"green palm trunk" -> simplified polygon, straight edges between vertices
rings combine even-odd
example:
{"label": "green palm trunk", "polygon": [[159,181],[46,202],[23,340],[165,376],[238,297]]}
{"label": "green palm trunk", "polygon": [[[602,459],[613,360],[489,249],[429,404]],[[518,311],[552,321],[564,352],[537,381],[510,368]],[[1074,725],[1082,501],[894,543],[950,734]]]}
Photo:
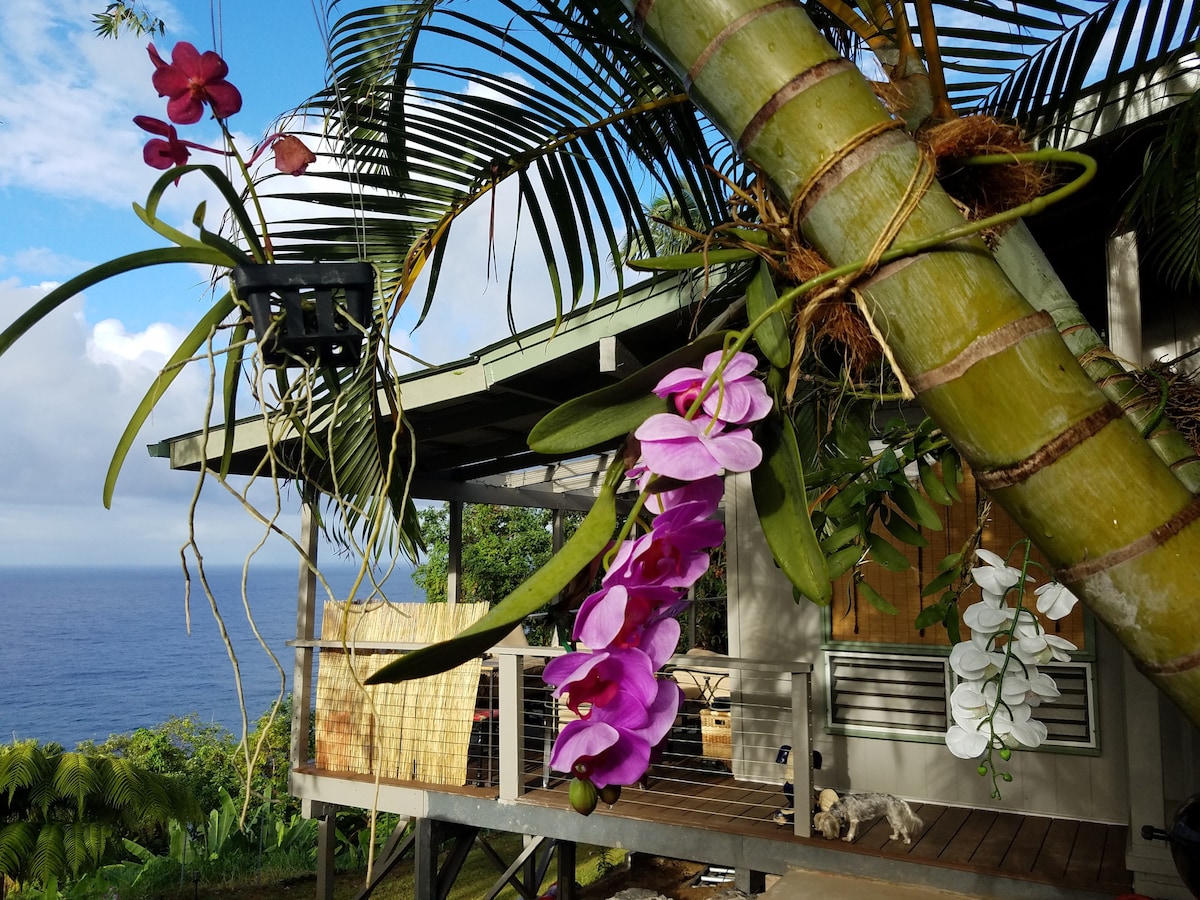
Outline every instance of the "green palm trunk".
{"label": "green palm trunk", "polygon": [[[1078,365],[1047,315],[1035,313],[979,241],[962,241],[949,248],[886,265],[862,283],[873,318],[925,408],[973,466],[980,481],[1035,541],[1064,579],[1119,638],[1145,672],[1200,725],[1200,603],[1200,505]],[[913,142],[898,130],[886,130],[889,120],[860,72],[840,60],[796,4],[762,0],[626,0],[646,38],[686,81],[695,100],[749,158],[765,171],[781,194],[795,201],[803,232],[833,266],[867,257],[908,194],[921,159]],[[963,224],[960,213],[935,183],[907,218],[896,240],[914,240]]]}

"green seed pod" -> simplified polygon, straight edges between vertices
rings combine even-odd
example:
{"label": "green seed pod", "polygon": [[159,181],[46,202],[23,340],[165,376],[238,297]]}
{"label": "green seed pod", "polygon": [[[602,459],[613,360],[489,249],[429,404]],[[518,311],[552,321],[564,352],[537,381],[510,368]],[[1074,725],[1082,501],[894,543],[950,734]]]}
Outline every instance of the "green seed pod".
{"label": "green seed pod", "polygon": [[589,815],[595,810],[598,800],[598,793],[596,787],[589,779],[574,778],[571,782],[569,788],[569,799],[571,807],[577,812],[585,816]]}

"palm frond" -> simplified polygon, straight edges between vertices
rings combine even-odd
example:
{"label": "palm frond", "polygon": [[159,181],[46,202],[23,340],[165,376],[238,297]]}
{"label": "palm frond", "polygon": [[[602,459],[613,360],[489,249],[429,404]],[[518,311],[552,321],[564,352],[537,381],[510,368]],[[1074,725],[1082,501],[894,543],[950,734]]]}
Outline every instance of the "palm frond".
{"label": "palm frond", "polygon": [[600,292],[605,261],[595,245],[619,246],[624,231],[652,240],[639,195],[692,193],[702,226],[724,216],[724,199],[712,148],[723,143],[697,114],[676,78],[643,46],[617,5],[498,0],[487,4],[404,3],[349,12],[332,25],[330,84],[302,110],[321,120],[344,169],[324,175],[330,190],[308,195],[277,194],[315,206],[313,216],[280,224],[279,237],[293,243],[283,252],[330,258],[360,255],[378,262],[384,273],[386,294],[395,299],[391,314],[408,298],[418,275],[448,236],[448,226],[474,204],[491,202],[496,185],[513,178],[520,187],[522,211],[538,237],[557,314]]}
{"label": "palm frond", "polygon": [[[1048,0],[1024,3],[1022,7],[1043,7],[1059,16],[1058,27],[1041,32],[1046,41],[991,89],[980,106],[985,112],[1020,121],[1030,133],[1041,135],[1046,142],[1062,144],[1070,128],[1080,128],[1072,119],[1076,107],[1086,95],[1097,110],[1105,107],[1123,84],[1131,78],[1163,66],[1190,50],[1200,24],[1200,13],[1193,0],[1110,0],[1100,3],[1088,0],[1069,13],[1058,12]],[[1103,121],[1096,115],[1086,126],[1082,138],[1092,137]]]}
{"label": "palm frond", "polygon": [[1177,290],[1189,290],[1200,286],[1200,139],[1200,93],[1173,110],[1164,133],[1147,148],[1141,175],[1126,210],[1126,219],[1138,229],[1143,238],[1140,242],[1148,261],[1157,268],[1168,285]]}

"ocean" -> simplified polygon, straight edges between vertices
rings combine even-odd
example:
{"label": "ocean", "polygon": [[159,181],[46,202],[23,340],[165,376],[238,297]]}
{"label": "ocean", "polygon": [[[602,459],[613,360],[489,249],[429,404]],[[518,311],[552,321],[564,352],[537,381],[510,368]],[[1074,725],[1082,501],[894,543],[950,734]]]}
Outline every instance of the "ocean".
{"label": "ocean", "polygon": [[[183,572],[175,568],[0,568],[0,743],[29,738],[57,742],[70,749],[85,738],[100,741],[111,735],[161,723],[171,716],[194,713],[204,722],[217,722],[240,735],[241,719],[232,666],[206,599],[193,580],[191,634],[185,626]],[[206,567],[240,665],[250,726],[270,706],[280,691],[280,674],[253,635],[240,598],[241,567]],[[298,568],[252,568],[247,593],[259,631],[282,665],[291,691],[293,652],[285,643],[295,636]],[[385,587],[390,600],[410,603],[423,598],[407,570],[395,572]],[[352,584],[353,572],[347,567],[325,571],[327,579],[341,597]]]}

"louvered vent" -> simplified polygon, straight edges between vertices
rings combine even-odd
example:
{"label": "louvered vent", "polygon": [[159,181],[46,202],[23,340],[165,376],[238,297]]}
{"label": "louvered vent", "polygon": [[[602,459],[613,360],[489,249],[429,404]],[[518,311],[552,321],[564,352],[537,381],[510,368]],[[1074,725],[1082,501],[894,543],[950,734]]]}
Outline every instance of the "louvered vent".
{"label": "louvered vent", "polygon": [[1097,732],[1093,700],[1094,696],[1091,665],[1087,663],[1058,663],[1051,665],[1043,665],[1038,668],[1054,679],[1061,693],[1060,697],[1051,702],[1046,702],[1034,710],[1034,716],[1046,725],[1048,734],[1044,745],[1093,748],[1097,747]]}
{"label": "louvered vent", "polygon": [[[826,652],[829,722],[832,733],[940,738],[948,728],[948,700],[951,681],[945,657],[833,651]],[[1067,747],[1084,750],[1098,747],[1091,662],[1068,662],[1038,667],[1054,678],[1062,695],[1056,701],[1043,703],[1033,714],[1047,726],[1046,747]]]}
{"label": "louvered vent", "polygon": [[874,733],[894,735],[942,734],[948,729],[947,684],[945,659],[941,657],[827,652],[830,730],[843,733]]}

